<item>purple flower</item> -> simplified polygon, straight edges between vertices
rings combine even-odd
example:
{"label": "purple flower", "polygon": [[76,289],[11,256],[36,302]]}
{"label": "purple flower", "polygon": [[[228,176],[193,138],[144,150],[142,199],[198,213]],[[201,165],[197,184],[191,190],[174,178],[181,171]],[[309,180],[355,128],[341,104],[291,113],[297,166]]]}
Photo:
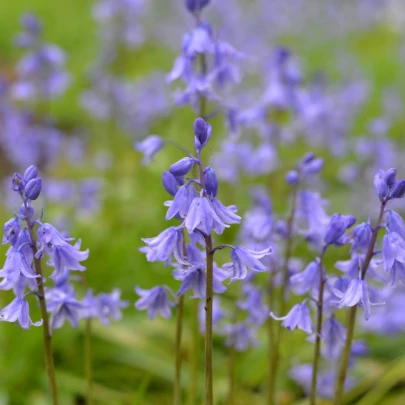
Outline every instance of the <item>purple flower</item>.
{"label": "purple flower", "polygon": [[341,299],[334,303],[340,308],[345,307],[351,307],[361,303],[364,309],[364,313],[365,321],[369,319],[371,314],[370,311],[370,305],[380,305],[383,303],[372,303],[369,298],[367,283],[363,280],[357,278],[352,280],[344,293],[337,289],[333,289],[334,294]]}
{"label": "purple flower", "polygon": [[179,214],[181,218],[185,218],[189,211],[192,202],[197,196],[197,192],[192,184],[185,184],[180,187],[174,197],[174,200],[165,202],[165,206],[169,206],[166,216],[167,221],[168,220],[174,217]]}
{"label": "purple flower", "polygon": [[192,168],[194,166],[195,160],[189,157],[185,157],[170,166],[169,170],[172,175],[177,176],[183,176],[187,174]]}
{"label": "purple flower", "polygon": [[24,189],[24,193],[27,199],[32,200],[36,200],[38,197],[41,191],[42,187],[42,179],[38,177],[33,179],[32,179],[27,182]]}
{"label": "purple flower", "polygon": [[248,273],[248,269],[255,271],[262,272],[268,270],[268,267],[263,264],[259,259],[269,255],[273,252],[270,246],[266,249],[259,251],[250,250],[242,247],[236,247],[231,250],[230,256],[233,263],[224,264],[223,268],[227,270],[232,270],[233,274],[231,280],[233,281],[246,278]]}
{"label": "purple flower", "polygon": [[5,321],[13,323],[17,321],[23,329],[29,329],[30,326],[38,326],[42,325],[42,320],[36,322],[32,322],[29,313],[29,305],[27,301],[23,298],[19,298],[17,297],[8,305],[0,311],[0,321]]}
{"label": "purple flower", "polygon": [[382,255],[384,263],[384,267],[386,271],[391,270],[396,262],[404,264],[405,262],[405,242],[398,233],[394,232],[389,232],[384,235],[382,246]]}
{"label": "purple flower", "polygon": [[400,215],[396,212],[391,210],[387,210],[385,214],[386,222],[387,227],[390,232],[395,232],[400,235],[402,239],[405,239],[405,224],[403,219],[401,215]]}
{"label": "purple flower", "polygon": [[350,215],[334,214],[331,219],[326,229],[324,239],[326,245],[335,244],[340,244],[343,242],[341,239],[347,229],[349,228],[355,223],[356,219],[355,217]]}
{"label": "purple flower", "polygon": [[13,177],[11,183],[11,189],[17,192],[21,192],[24,188],[25,184],[26,184],[23,178],[19,173],[15,173]]}
{"label": "purple flower", "polygon": [[316,158],[314,154],[313,153],[309,153],[303,157],[299,165],[300,172],[304,175],[317,173],[321,170],[324,164],[324,160],[320,158]]}
{"label": "purple flower", "polygon": [[165,189],[170,195],[175,196],[178,190],[178,184],[175,176],[169,172],[163,172],[162,177],[162,183]]}
{"label": "purple flower", "polygon": [[346,337],[346,329],[338,322],[334,316],[326,320],[323,325],[321,335],[323,340],[323,344],[322,348],[325,356],[330,359],[337,359],[341,354],[341,350],[344,345]]}
{"label": "purple flower", "polygon": [[33,165],[32,165],[28,167],[24,173],[24,180],[27,182],[36,178],[38,174],[38,169]]}
{"label": "purple flower", "polygon": [[2,244],[11,243],[9,244],[13,245],[17,242],[19,234],[21,230],[21,223],[18,218],[11,218],[10,220],[6,222],[4,226],[4,230]]}
{"label": "purple flower", "polygon": [[[211,206],[218,217],[224,224],[228,225],[235,224],[239,224],[241,220],[240,216],[236,215],[237,210],[237,206],[231,206],[225,207],[222,202],[215,198],[212,198],[210,201]],[[220,235],[223,231],[225,227],[216,221],[214,230]]]}
{"label": "purple flower", "polygon": [[55,270],[51,276],[51,278],[56,279],[64,274],[64,269],[84,271],[86,268],[80,264],[80,262],[87,259],[89,254],[89,250],[82,251],[81,252],[77,246],[73,246],[68,243],[73,238],[64,238],[50,223],[44,223],[37,229],[38,241],[41,247],[35,256],[38,258],[42,256],[44,250],[50,256],[50,260],[49,264],[54,267]]}
{"label": "purple flower", "polygon": [[196,151],[197,151],[198,154],[204,146],[205,147],[209,140],[210,140],[212,133],[212,128],[210,124],[206,122],[203,118],[197,118],[194,123],[194,132],[195,136],[194,141]]}
{"label": "purple flower", "polygon": [[[184,270],[173,270],[172,274],[175,279],[182,281],[180,288],[177,294],[178,296],[182,295],[191,289],[195,294],[190,298],[197,298],[204,299],[206,292],[206,270],[200,267],[194,266],[192,268]],[[221,293],[225,291],[226,287],[222,285],[222,281],[229,277],[229,274],[214,266],[213,277],[213,291],[217,293]]]}
{"label": "purple flower", "polygon": [[350,234],[349,239],[352,243],[351,252],[357,251],[358,252],[366,252],[370,244],[373,230],[369,222],[365,223],[362,223],[353,228],[352,232]]}
{"label": "purple flower", "polygon": [[218,193],[218,180],[215,172],[213,168],[207,167],[204,171],[205,189],[206,193],[211,197],[216,197]]}
{"label": "purple flower", "polygon": [[245,322],[238,322],[240,323],[228,324],[224,326],[224,333],[227,337],[225,344],[228,347],[234,347],[237,351],[241,352],[245,351],[250,348],[257,345],[257,338],[256,336],[257,330],[249,324]]}
{"label": "purple flower", "polygon": [[75,328],[77,328],[80,317],[80,312],[83,308],[83,304],[76,299],[74,290],[64,291],[57,288],[47,290],[46,294],[47,310],[51,315],[50,320],[50,326],[51,330],[61,328],[66,320]]}
{"label": "purple flower", "polygon": [[185,219],[184,224],[190,234],[197,229],[202,232],[206,235],[210,235],[213,228],[217,231],[217,226],[219,225],[221,230],[222,229],[229,226],[221,221],[220,217],[216,213],[208,199],[204,197],[195,197],[192,202],[188,213]]}
{"label": "purple flower", "polygon": [[96,312],[99,318],[104,325],[109,326],[110,324],[110,319],[116,321],[122,319],[121,309],[128,307],[128,302],[121,299],[121,291],[118,289],[114,289],[110,294],[104,293],[100,293],[96,298]]}
{"label": "purple flower", "polygon": [[183,264],[187,264],[183,256],[183,242],[184,238],[180,227],[170,227],[162,232],[157,236],[153,238],[142,238],[143,242],[154,252],[154,255],[150,255],[148,261],[165,261],[169,259],[173,255],[178,262]]}
{"label": "purple flower", "polygon": [[209,4],[210,0],[185,0],[185,5],[189,12],[193,13],[197,12],[201,10]]}
{"label": "purple flower", "polygon": [[135,304],[136,309],[141,310],[147,310],[150,319],[153,320],[158,312],[165,318],[171,318],[171,307],[176,305],[169,298],[167,292],[169,289],[165,286],[158,286],[149,290],[145,290],[138,287],[135,288],[136,293],[141,297]]}
{"label": "purple flower", "polygon": [[291,309],[287,315],[283,317],[279,317],[275,316],[273,312],[269,312],[271,317],[277,320],[282,320],[282,326],[290,330],[293,330],[297,328],[302,330],[308,334],[312,334],[312,322],[309,309],[305,303],[305,299],[302,304],[297,304]]}
{"label": "purple flower", "polygon": [[296,294],[300,295],[304,294],[313,289],[319,289],[319,284],[321,271],[320,267],[319,258],[317,260],[310,262],[306,268],[302,272],[294,274],[290,277],[290,281]]}
{"label": "purple flower", "polygon": [[377,194],[381,201],[386,201],[390,199],[401,198],[405,195],[405,180],[397,180],[396,177],[397,170],[392,168],[385,172],[383,170],[379,170],[376,174],[374,178],[374,186]]}
{"label": "purple flower", "polygon": [[145,139],[141,142],[135,144],[135,149],[144,154],[142,162],[145,165],[149,163],[158,152],[162,149],[164,145],[163,141],[160,136],[154,135],[150,135]]}
{"label": "purple flower", "polygon": [[263,304],[263,297],[261,292],[256,288],[250,285],[248,285],[244,288],[244,292],[246,296],[245,300],[238,302],[238,307],[248,312],[248,320],[253,324],[259,326],[263,325],[263,324],[268,317],[268,310],[267,306]]}

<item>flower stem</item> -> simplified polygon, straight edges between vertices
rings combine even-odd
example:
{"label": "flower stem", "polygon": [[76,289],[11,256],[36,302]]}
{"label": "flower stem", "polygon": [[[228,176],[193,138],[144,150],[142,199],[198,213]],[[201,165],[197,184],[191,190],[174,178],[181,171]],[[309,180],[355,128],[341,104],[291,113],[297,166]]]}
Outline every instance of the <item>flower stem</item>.
{"label": "flower stem", "polygon": [[[342,351],[341,362],[337,378],[334,405],[341,405],[344,392],[344,388],[346,377],[349,360],[350,358],[352,342],[354,334],[357,306],[350,307],[347,334],[347,335],[344,347]],[[363,281],[365,278],[369,265],[374,253],[374,249],[377,239],[384,213],[385,207],[388,201],[382,201],[379,216],[375,227],[374,228],[370,242],[361,270],[361,277]]]}
{"label": "flower stem", "polygon": [[91,317],[86,319],[85,338],[85,370],[87,386],[87,405],[92,405],[93,401],[92,384],[92,346],[91,342],[92,328],[92,321]]}
{"label": "flower stem", "polygon": [[321,337],[323,318],[323,307],[324,287],[325,283],[323,267],[323,258],[325,250],[324,250],[320,258],[319,269],[320,273],[319,278],[319,286],[318,297],[317,304],[318,302],[317,321],[316,336],[314,353],[312,373],[311,389],[310,400],[310,405],[316,405],[317,387],[318,365],[319,365],[321,342]]}
{"label": "flower stem", "polygon": [[197,300],[193,300],[192,306],[193,313],[193,317],[191,329],[192,329],[192,341],[190,355],[191,358],[190,363],[190,367],[191,381],[189,386],[188,399],[188,405],[195,405],[197,402],[197,394],[198,372],[198,362],[200,350],[200,337],[198,316],[198,304]]}
{"label": "flower stem", "polygon": [[[268,336],[268,350],[269,366],[268,381],[268,404],[274,404],[275,400],[274,396],[275,394],[275,390],[274,383],[275,385],[275,380],[273,372],[272,362],[274,357],[275,350],[275,339],[274,320],[269,316],[267,320]],[[268,295],[268,300],[269,308],[272,308],[274,303],[274,284],[273,277],[274,275],[272,271],[269,278]]]}
{"label": "flower stem", "polygon": [[[292,195],[291,210],[287,222],[287,230],[286,245],[282,270],[283,278],[279,294],[279,310],[282,315],[285,312],[287,300],[286,293],[286,288],[288,283],[289,273],[289,262],[292,255],[293,247],[293,228],[296,210],[298,191],[298,184],[293,186]],[[280,344],[282,331],[281,323],[277,322],[275,324],[275,331],[272,331],[272,327],[269,326],[269,338],[273,338],[273,343],[269,343],[269,349],[272,348],[270,355],[269,376],[268,405],[275,405],[275,390],[279,359]],[[274,322],[274,320],[269,320],[269,324]]]}
{"label": "flower stem", "polygon": [[40,259],[35,258],[35,254],[37,253],[37,247],[33,227],[34,225],[31,220],[27,204],[24,202],[26,216],[26,220],[31,242],[31,247],[34,255],[34,263],[35,271],[38,276],[36,279],[38,291],[38,296],[41,314],[43,321],[43,340],[45,356],[45,364],[49,382],[53,405],[59,405],[53,356],[52,349],[52,341],[50,328],[46,305],[45,292],[43,282],[43,275],[41,261]]}
{"label": "flower stem", "polygon": [[231,347],[230,345],[229,354],[229,387],[227,404],[230,405],[234,405],[235,394],[236,380],[235,382],[236,360],[236,353],[235,344],[233,341]]}
{"label": "flower stem", "polygon": [[182,337],[183,315],[184,301],[184,297],[182,294],[179,298],[177,305],[177,319],[176,326],[175,349],[176,356],[175,367],[175,372],[174,393],[174,397],[173,401],[174,405],[182,405],[181,390],[181,376],[182,354],[181,349]]}
{"label": "flower stem", "polygon": [[213,378],[212,355],[213,340],[212,321],[213,288],[213,254],[211,253],[212,249],[212,237],[210,236],[205,237],[206,251],[206,292],[205,315],[205,371],[206,375],[205,382],[205,386],[206,390],[205,395],[205,405],[213,405]]}

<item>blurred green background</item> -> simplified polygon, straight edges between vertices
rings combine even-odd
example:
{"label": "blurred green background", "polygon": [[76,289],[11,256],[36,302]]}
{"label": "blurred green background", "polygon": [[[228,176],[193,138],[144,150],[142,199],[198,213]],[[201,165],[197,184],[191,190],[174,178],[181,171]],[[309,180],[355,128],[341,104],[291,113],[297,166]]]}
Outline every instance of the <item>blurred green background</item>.
{"label": "blurred green background", "polygon": [[[146,288],[165,283],[177,290],[179,284],[172,279],[170,270],[157,263],[148,263],[138,249],[142,245],[141,237],[155,236],[165,227],[163,202],[168,198],[160,184],[161,172],[182,155],[171,148],[160,153],[153,164],[145,167],[140,164],[141,156],[133,150],[133,139],[118,130],[91,120],[78,104],[79,93],[88,85],[85,73],[96,56],[97,48],[96,26],[89,13],[93,2],[88,0],[62,0],[55,2],[44,0],[14,0],[0,4],[0,73],[10,77],[21,52],[13,46],[12,38],[19,29],[19,16],[26,11],[35,12],[44,22],[45,39],[60,45],[68,54],[68,68],[74,79],[65,96],[51,103],[49,109],[63,129],[86,127],[90,135],[87,153],[91,156],[98,151],[107,148],[113,153],[113,165],[104,175],[103,207],[96,217],[74,221],[72,236],[82,239],[82,247],[90,249],[90,256],[86,263],[88,284],[97,292],[121,288],[123,296],[130,304],[124,312],[123,320],[106,328],[98,324],[94,326],[94,389],[96,404],[161,405],[170,404],[173,379],[174,320],[166,321],[159,318],[152,322],[148,320],[145,313],[137,313],[133,307],[136,296],[133,289],[136,284]],[[369,99],[356,120],[352,134],[365,132],[368,120],[380,114],[382,92],[388,87],[405,90],[405,76],[400,58],[403,36],[387,17],[369,29],[332,38],[325,32],[311,32],[313,27],[307,27],[308,32],[283,36],[277,40],[290,47],[303,60],[306,73],[321,69],[333,78],[339,78],[335,56],[339,49],[355,56],[365,77],[372,85]],[[40,327],[24,331],[17,326],[0,322],[0,405],[49,405]],[[399,405],[405,403],[405,337],[383,339],[373,338],[370,356],[359,363],[360,384],[347,398],[361,405]],[[83,404],[85,392],[83,345],[84,324],[75,331],[68,325],[54,332],[54,351],[62,404]],[[237,371],[239,396],[237,405],[263,404],[266,370],[266,346],[264,332],[259,347],[238,357]],[[128,77],[138,77],[153,69],[170,70],[175,53],[155,41],[131,53],[125,70]],[[173,109],[169,117],[155,121],[150,132],[191,146],[194,115],[190,109]],[[282,167],[268,179],[261,180],[270,185],[275,209],[284,212],[287,190],[283,184],[283,174],[303,153],[304,146],[300,144],[280,150]],[[327,196],[331,201],[330,213],[336,210],[346,213],[345,204],[347,192],[336,180],[337,166],[329,159],[324,169],[328,185]],[[215,377],[216,395],[220,405],[226,393],[227,353],[218,337],[215,348]],[[286,340],[281,357],[309,359],[311,346],[305,342],[305,336],[298,332],[283,334]],[[94,175],[90,159],[76,168],[61,162],[51,175],[57,178],[80,178]],[[280,381],[280,403],[302,403],[302,390],[288,380],[286,363]],[[221,184],[220,197],[225,204],[237,203],[242,213],[248,206],[244,184],[237,191]],[[191,331],[186,325],[184,355],[184,386],[187,393],[191,352]],[[215,119],[212,150],[225,133],[224,126],[220,119]],[[396,122],[391,132],[393,137],[403,138],[403,122]],[[200,394],[203,386],[203,339],[201,339],[200,352]],[[50,206],[45,210],[44,219],[49,222],[57,208]],[[2,307],[11,300],[12,294],[1,292],[0,300]],[[11,175],[14,168],[1,166],[2,176]],[[191,322],[194,304],[186,306],[187,319]],[[3,222],[11,216],[11,212],[3,209],[0,216]],[[236,286],[229,287],[229,297],[236,293]],[[161,7],[160,0],[155,0],[151,7]],[[38,320],[38,314],[33,310],[33,319]],[[315,0],[308,7],[317,7]]]}

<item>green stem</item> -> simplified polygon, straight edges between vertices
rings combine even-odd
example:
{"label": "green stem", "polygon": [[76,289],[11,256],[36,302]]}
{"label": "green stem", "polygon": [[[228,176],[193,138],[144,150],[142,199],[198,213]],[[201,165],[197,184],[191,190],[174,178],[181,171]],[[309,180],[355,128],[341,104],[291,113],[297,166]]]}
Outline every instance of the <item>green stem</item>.
{"label": "green stem", "polygon": [[236,365],[236,357],[237,353],[235,348],[235,344],[233,341],[231,347],[230,345],[229,354],[229,387],[227,404],[230,405],[234,405],[235,395],[236,381],[235,377]]}
{"label": "green stem", "polygon": [[[350,358],[352,342],[354,334],[357,306],[350,307],[347,334],[347,335],[344,347],[342,351],[342,358],[336,383],[335,398],[334,405],[341,405],[343,397],[346,377],[348,365]],[[361,279],[364,280],[371,260],[374,253],[374,249],[377,239],[384,213],[385,207],[388,201],[384,201],[381,205],[379,216],[375,227],[373,231],[369,246],[361,270]]]}
{"label": "green stem", "polygon": [[[275,383],[275,379],[273,373],[273,362],[275,345],[275,341],[274,320],[269,316],[267,321],[268,339],[268,352],[269,366],[270,364],[268,375],[268,404],[275,404],[275,389],[274,385]],[[273,280],[273,273],[272,271],[269,278],[268,299],[269,308],[273,308],[274,301],[273,297],[274,297],[273,293],[274,289]]]}
{"label": "green stem", "polygon": [[[293,247],[293,228],[296,210],[298,191],[298,184],[293,186],[292,194],[291,211],[287,223],[287,232],[286,245],[282,270],[283,278],[279,294],[280,303],[279,307],[280,315],[285,313],[287,301],[286,292],[289,276],[289,262],[292,255]],[[272,353],[270,357],[269,378],[268,405],[275,405],[275,391],[277,372],[278,372],[280,344],[282,333],[282,327],[280,322],[275,322],[275,333],[273,332],[269,333],[269,337],[273,337],[274,341],[272,347]]]}
{"label": "green stem", "polygon": [[206,391],[205,394],[205,405],[213,405],[213,378],[212,355],[213,340],[212,319],[213,289],[213,254],[211,253],[212,249],[212,236],[205,236],[206,252],[206,289],[205,318],[205,375],[206,373],[205,384]]}
{"label": "green stem", "polygon": [[92,318],[86,319],[85,340],[85,368],[87,387],[87,405],[92,405],[93,401],[92,384],[92,341],[91,337],[92,335]]}
{"label": "green stem", "polygon": [[175,405],[182,405],[181,390],[181,374],[182,356],[181,349],[182,335],[183,317],[184,299],[183,295],[179,297],[177,305],[177,320],[176,327],[175,350],[176,355],[175,368],[174,398],[173,403]]}
{"label": "green stem", "polygon": [[316,338],[315,343],[313,363],[312,374],[311,388],[310,401],[310,405],[316,405],[317,387],[317,382],[318,370],[320,355],[321,342],[321,338],[323,319],[323,307],[324,287],[325,283],[323,267],[323,257],[325,249],[320,258],[319,269],[320,271],[319,280],[318,303],[317,301],[318,308],[317,319]]}
{"label": "green stem", "polygon": [[200,337],[198,317],[198,301],[193,299],[193,304],[192,337],[192,345],[190,353],[191,382],[190,383],[188,397],[188,405],[195,405],[197,402],[197,393],[198,371],[198,355],[200,352]]}
{"label": "green stem", "polygon": [[31,247],[34,255],[34,263],[35,271],[38,276],[36,279],[38,291],[38,296],[41,314],[43,321],[43,340],[45,356],[45,364],[49,382],[53,405],[59,405],[55,372],[52,348],[52,340],[46,304],[45,293],[43,282],[43,275],[41,261],[40,259],[35,258],[35,254],[37,253],[37,246],[33,228],[34,225],[31,220],[26,202],[24,202],[26,216],[26,220],[31,242]]}

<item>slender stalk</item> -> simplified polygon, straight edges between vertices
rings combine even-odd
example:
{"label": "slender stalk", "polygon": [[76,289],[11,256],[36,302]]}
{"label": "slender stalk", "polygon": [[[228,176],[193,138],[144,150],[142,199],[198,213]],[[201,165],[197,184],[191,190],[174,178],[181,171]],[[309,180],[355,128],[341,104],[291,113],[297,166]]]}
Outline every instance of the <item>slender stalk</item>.
{"label": "slender stalk", "polygon": [[236,381],[235,377],[237,352],[236,351],[234,342],[233,341],[231,347],[230,345],[229,356],[229,368],[228,372],[229,372],[228,376],[229,380],[229,387],[227,404],[230,405],[234,405],[235,395]]}
{"label": "slender stalk", "polygon": [[[269,362],[268,385],[268,404],[275,404],[275,397],[274,399],[275,392],[275,388],[274,386],[275,380],[272,367],[271,368],[274,355],[275,339],[274,320],[269,316],[267,320],[268,342],[268,354]],[[273,298],[274,296],[273,272],[272,271],[269,278],[268,295],[268,302],[269,308],[273,308],[274,300]]]}
{"label": "slender stalk", "polygon": [[[342,351],[342,358],[336,383],[335,398],[334,405],[341,405],[344,392],[344,388],[346,377],[349,360],[350,358],[352,342],[354,334],[357,306],[350,307],[347,334],[347,335],[344,347]],[[374,249],[377,239],[384,213],[385,207],[388,201],[384,201],[381,205],[379,216],[375,227],[373,231],[369,246],[361,269],[361,277],[364,281],[371,260],[374,253]]]}
{"label": "slender stalk", "polygon": [[323,258],[325,249],[320,258],[319,268],[320,272],[319,279],[319,287],[317,304],[318,306],[317,317],[317,321],[316,336],[314,353],[312,373],[311,389],[310,400],[310,405],[316,405],[317,385],[318,368],[320,356],[321,340],[321,336],[323,320],[323,307],[324,287],[325,283],[323,267]]}
{"label": "slender stalk", "polygon": [[92,405],[93,401],[92,382],[92,338],[91,340],[92,332],[92,321],[91,317],[86,319],[85,338],[85,369],[87,389],[87,405]]}
{"label": "slender stalk", "polygon": [[189,386],[188,399],[188,405],[195,405],[197,402],[197,394],[198,372],[198,359],[200,351],[200,337],[198,317],[198,304],[197,300],[193,300],[193,318],[191,327],[192,331],[192,345],[190,355],[190,367],[191,381]]}
{"label": "slender stalk", "polygon": [[35,236],[33,228],[34,225],[31,220],[26,202],[24,202],[26,216],[26,220],[31,241],[31,247],[34,255],[34,264],[35,272],[39,277],[36,278],[41,315],[43,320],[43,340],[45,356],[45,364],[49,382],[53,405],[59,405],[53,356],[52,349],[52,340],[46,304],[45,294],[43,282],[43,275],[41,261],[40,259],[35,258],[35,254],[37,253],[37,248]]}
{"label": "slender stalk", "polygon": [[206,375],[205,382],[205,386],[206,390],[205,395],[205,405],[213,405],[213,378],[212,355],[213,340],[212,319],[213,289],[213,263],[212,244],[212,240],[211,236],[205,236],[206,252],[206,290],[205,319],[205,371]]}
{"label": "slender stalk", "polygon": [[[282,270],[283,277],[283,281],[280,288],[279,297],[280,303],[279,308],[280,314],[284,314],[286,307],[287,300],[286,299],[286,288],[288,283],[289,273],[288,268],[293,249],[293,228],[296,210],[298,191],[299,186],[297,184],[293,186],[291,208],[287,223],[287,232],[286,245]],[[282,332],[281,322],[276,322],[274,333],[271,328],[273,327],[269,326],[269,337],[273,338],[273,344],[269,343],[269,350],[271,346],[272,348],[270,355],[269,379],[268,402],[269,405],[275,405],[275,390],[277,373],[278,369],[280,344]],[[274,322],[274,320],[269,320],[269,324]]]}
{"label": "slender stalk", "polygon": [[175,368],[174,398],[173,403],[175,405],[182,405],[181,390],[181,375],[182,355],[181,351],[182,335],[183,317],[184,299],[183,295],[179,297],[177,305],[177,320],[176,327],[175,350],[176,355]]}

